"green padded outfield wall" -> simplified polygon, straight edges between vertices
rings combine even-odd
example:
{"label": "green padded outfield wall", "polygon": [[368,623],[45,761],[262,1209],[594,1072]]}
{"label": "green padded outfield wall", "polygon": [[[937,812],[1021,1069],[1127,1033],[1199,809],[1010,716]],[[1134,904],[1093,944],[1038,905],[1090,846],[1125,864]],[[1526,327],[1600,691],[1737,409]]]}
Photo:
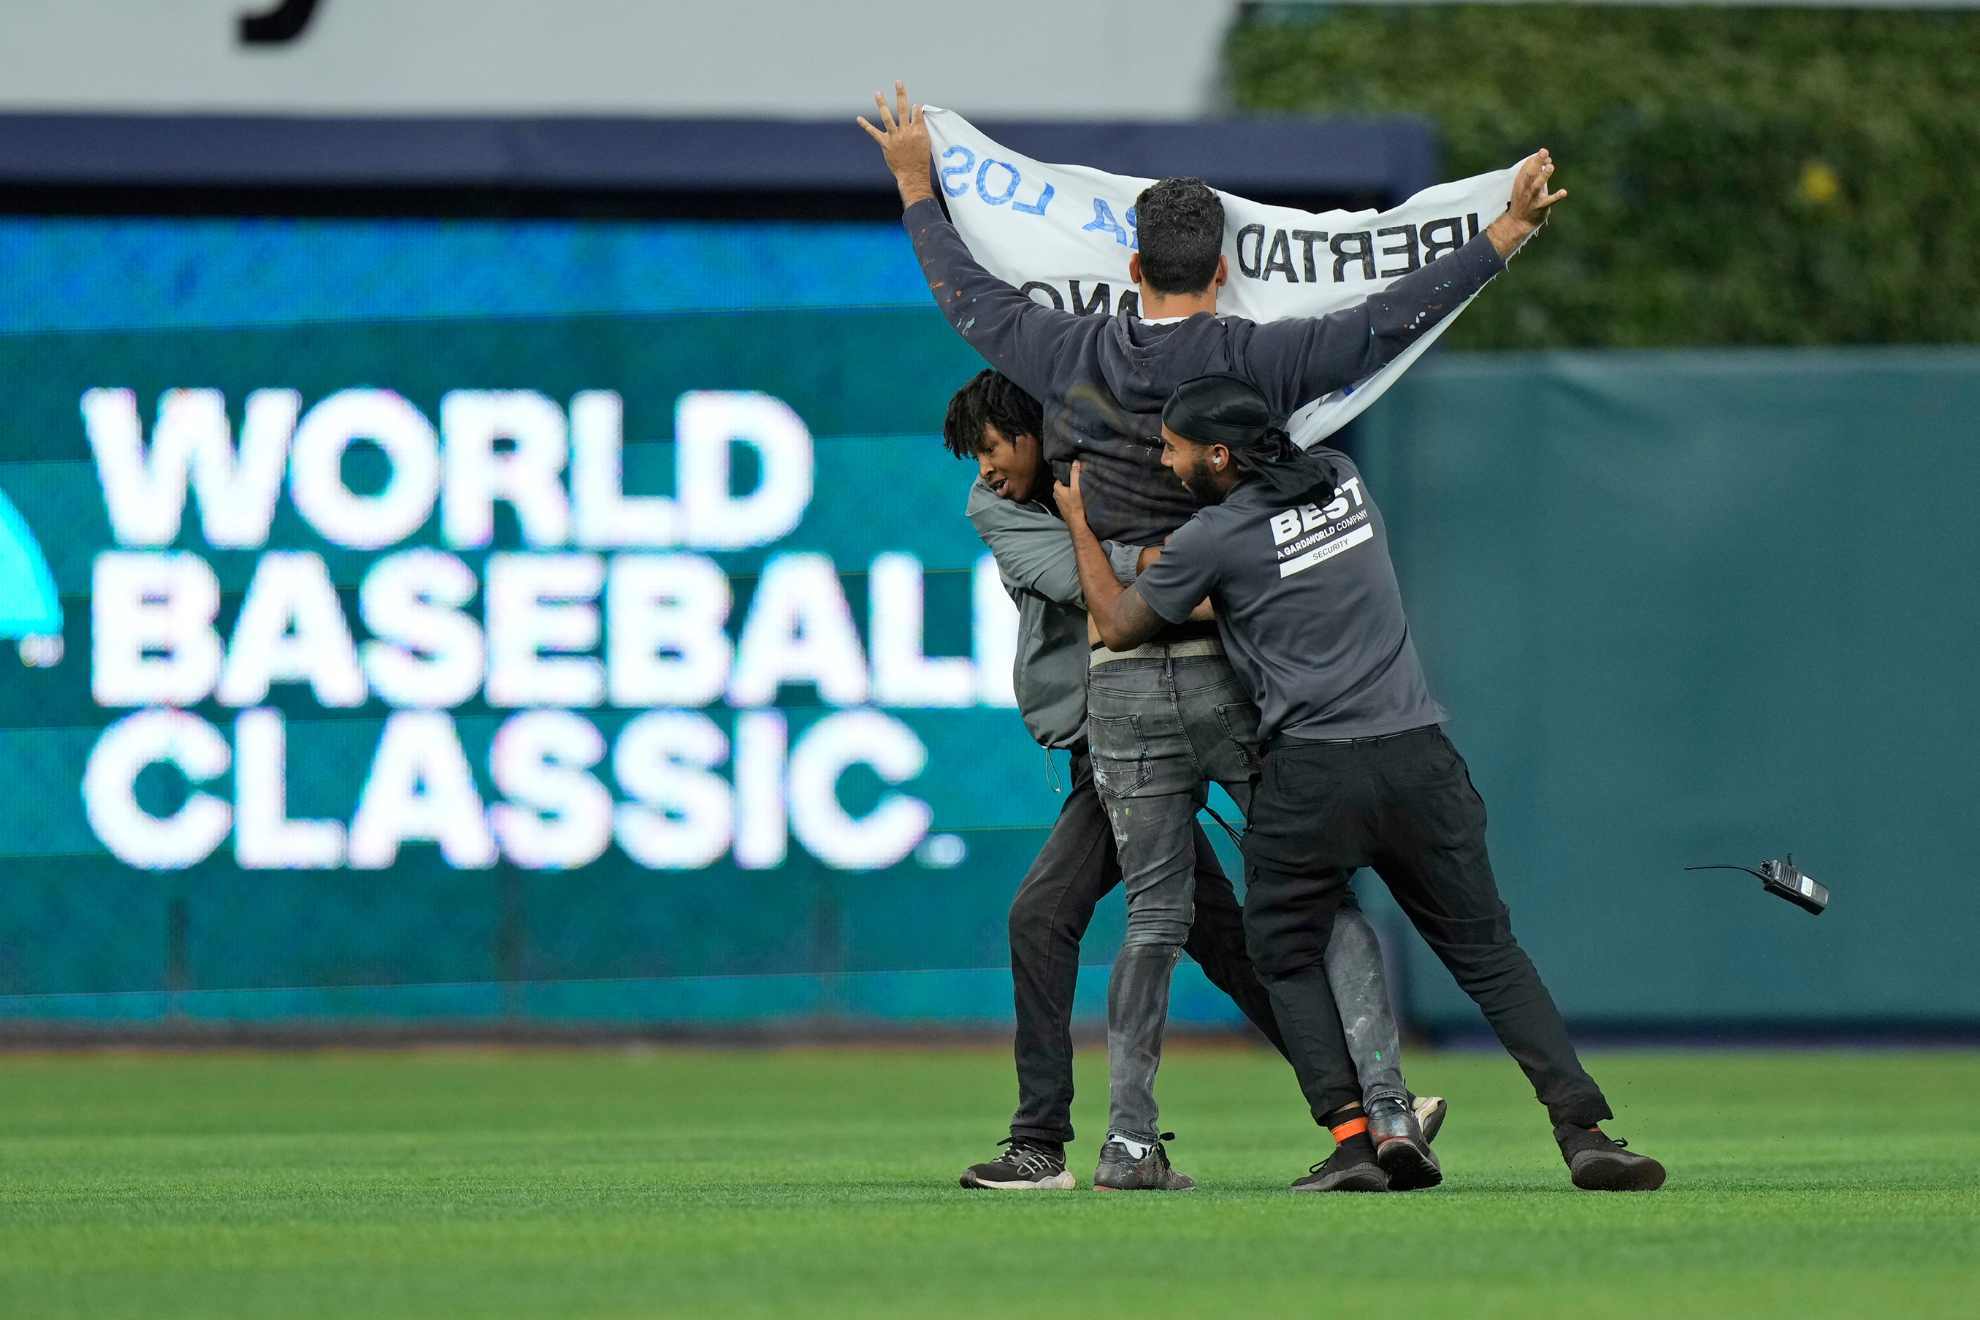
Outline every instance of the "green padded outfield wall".
{"label": "green padded outfield wall", "polygon": [[738,1025],[789,1018],[990,1019],[1009,1011],[1001,913],[1054,808],[1047,766],[1008,702],[1012,613],[961,511],[972,472],[940,449],[945,399],[980,364],[938,321],[897,225],[15,221],[0,227],[0,487],[41,549],[57,600],[44,600],[32,554],[7,579],[12,638],[0,703],[7,791],[0,803],[0,1014],[15,1022],[130,1024],[347,1020]]}
{"label": "green padded outfield wall", "polygon": [[[721,1028],[1006,1021],[1003,910],[1056,807],[1055,777],[1008,705],[1009,611],[960,512],[968,476],[936,437],[946,395],[978,365],[929,307],[899,230],[888,224],[17,220],[0,224],[0,775],[0,1023],[11,1029],[486,1025]],[[1388,513],[1426,655],[1493,811],[1495,848],[1516,919],[1572,1016],[1630,1022],[1980,1021],[1980,994],[1962,974],[1975,912],[1959,852],[1972,742],[1973,425],[1980,355],[1445,360],[1424,366],[1365,419],[1355,442]],[[1732,877],[1684,877],[1683,861],[1752,860],[1787,847],[1838,896],[1814,922]],[[1475,1021],[1401,939],[1408,1012],[1439,1027]],[[1081,1012],[1096,1015],[1121,912],[1111,901],[1091,932]],[[1234,1015],[1186,969],[1176,1015],[1209,1026]]]}
{"label": "green padded outfield wall", "polygon": [[[1980,1024],[1980,904],[1971,849],[1980,707],[1973,680],[1980,648],[1980,352],[1966,349],[1522,355],[1451,357],[1415,374],[1368,414],[1357,443],[1371,487],[1383,501],[1418,643],[1489,810],[1496,869],[1519,932],[1571,1017],[1583,1021]],[[1785,852],[1835,892],[1830,911],[1812,919],[1735,873],[1684,874],[1685,863],[1757,862]],[[1465,1026],[1480,1021],[1446,976],[1409,942],[1409,999],[1420,1022]]]}

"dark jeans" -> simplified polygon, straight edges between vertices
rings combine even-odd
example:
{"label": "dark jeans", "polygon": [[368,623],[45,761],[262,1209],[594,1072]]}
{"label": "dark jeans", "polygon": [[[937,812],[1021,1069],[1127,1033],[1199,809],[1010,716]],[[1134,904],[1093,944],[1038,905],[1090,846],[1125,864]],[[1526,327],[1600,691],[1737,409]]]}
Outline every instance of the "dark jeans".
{"label": "dark jeans", "polygon": [[1440,729],[1433,726],[1386,738],[1334,743],[1279,740],[1268,750],[1244,845],[1247,886],[1245,928],[1254,964],[1269,990],[1299,1081],[1316,1118],[1360,1097],[1353,1065],[1341,1043],[1338,1014],[1323,962],[1332,924],[1355,868],[1370,865],[1381,877],[1421,935],[1479,1007],[1556,1122],[1591,1126],[1612,1115],[1600,1090],[1580,1065],[1558,1010],[1528,957],[1516,942],[1486,854],[1486,812],[1462,758]]}
{"label": "dark jeans", "polygon": [[[1073,1140],[1070,1110],[1074,1092],[1070,1024],[1082,940],[1098,902],[1122,882],[1110,821],[1095,788],[1088,754],[1080,747],[1072,755],[1072,783],[1052,832],[1021,884],[1010,911],[1009,925],[1016,1017],[1015,1058],[1021,1098],[1011,1126],[1012,1135],[1062,1143]],[[1286,1052],[1265,990],[1254,972],[1247,953],[1239,902],[1200,827],[1195,832],[1195,918],[1184,947],[1214,985],[1226,993],[1281,1053]]]}

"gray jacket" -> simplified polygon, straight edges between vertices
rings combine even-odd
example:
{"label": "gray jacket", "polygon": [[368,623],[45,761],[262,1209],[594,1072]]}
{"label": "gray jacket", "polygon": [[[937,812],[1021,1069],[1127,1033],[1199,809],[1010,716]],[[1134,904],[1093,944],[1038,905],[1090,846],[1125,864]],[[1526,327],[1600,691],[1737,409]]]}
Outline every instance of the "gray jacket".
{"label": "gray jacket", "polygon": [[[994,557],[1004,586],[1019,611],[1019,627],[1012,684],[1026,727],[1041,746],[1062,749],[1085,741],[1086,681],[1090,655],[1086,614],[1071,540],[1064,523],[1048,504],[1040,502],[1021,503],[998,497],[980,478],[972,484],[965,513]],[[1133,580],[1139,547],[1107,544],[1114,571],[1125,583]]]}

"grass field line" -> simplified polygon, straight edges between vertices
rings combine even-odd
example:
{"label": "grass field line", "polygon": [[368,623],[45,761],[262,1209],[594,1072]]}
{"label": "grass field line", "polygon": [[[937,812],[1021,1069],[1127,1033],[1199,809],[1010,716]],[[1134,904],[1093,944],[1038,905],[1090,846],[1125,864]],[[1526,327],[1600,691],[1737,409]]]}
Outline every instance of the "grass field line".
{"label": "grass field line", "polygon": [[[575,1049],[80,1053],[0,1056],[0,1314],[39,1317],[849,1315],[1273,1315],[1350,1307],[1431,1316],[1966,1315],[1980,1283],[1980,1052],[1602,1051],[1587,1060],[1620,1116],[1611,1129],[1667,1162],[1672,1183],[1655,1195],[1598,1198],[1572,1190],[1525,1081],[1505,1058],[1482,1051],[1408,1056],[1412,1084],[1450,1096],[1443,1188],[1405,1196],[1308,1197],[1284,1188],[1325,1150],[1280,1059],[1257,1049],[1178,1046],[1164,1063],[1160,1091],[1175,1158],[1203,1187],[1182,1196],[966,1193],[954,1184],[962,1165],[990,1155],[1015,1099],[1007,1051],[999,1048]],[[1104,1124],[1104,1052],[1082,1052],[1070,1167],[1087,1182]]]}

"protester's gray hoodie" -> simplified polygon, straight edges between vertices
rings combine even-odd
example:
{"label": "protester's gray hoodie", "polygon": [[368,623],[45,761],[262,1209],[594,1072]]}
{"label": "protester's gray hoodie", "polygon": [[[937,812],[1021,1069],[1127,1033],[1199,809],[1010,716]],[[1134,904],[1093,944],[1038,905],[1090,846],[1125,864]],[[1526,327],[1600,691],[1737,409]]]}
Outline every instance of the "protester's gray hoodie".
{"label": "protester's gray hoodie", "polygon": [[1259,388],[1282,419],[1315,399],[1366,378],[1400,354],[1505,267],[1484,233],[1356,306],[1319,318],[1292,318],[1266,323],[1200,313],[1177,323],[1149,324],[1124,309],[1115,316],[1079,315],[1044,306],[982,269],[934,199],[908,207],[903,218],[932,293],[948,321],[988,362],[1043,404],[1045,456],[1062,479],[1075,456],[1086,463],[1082,489],[1089,522],[1102,539],[1137,545],[1157,544],[1195,513],[1197,505],[1160,464],[1160,411],[1178,384],[1199,375],[1229,372]]}

